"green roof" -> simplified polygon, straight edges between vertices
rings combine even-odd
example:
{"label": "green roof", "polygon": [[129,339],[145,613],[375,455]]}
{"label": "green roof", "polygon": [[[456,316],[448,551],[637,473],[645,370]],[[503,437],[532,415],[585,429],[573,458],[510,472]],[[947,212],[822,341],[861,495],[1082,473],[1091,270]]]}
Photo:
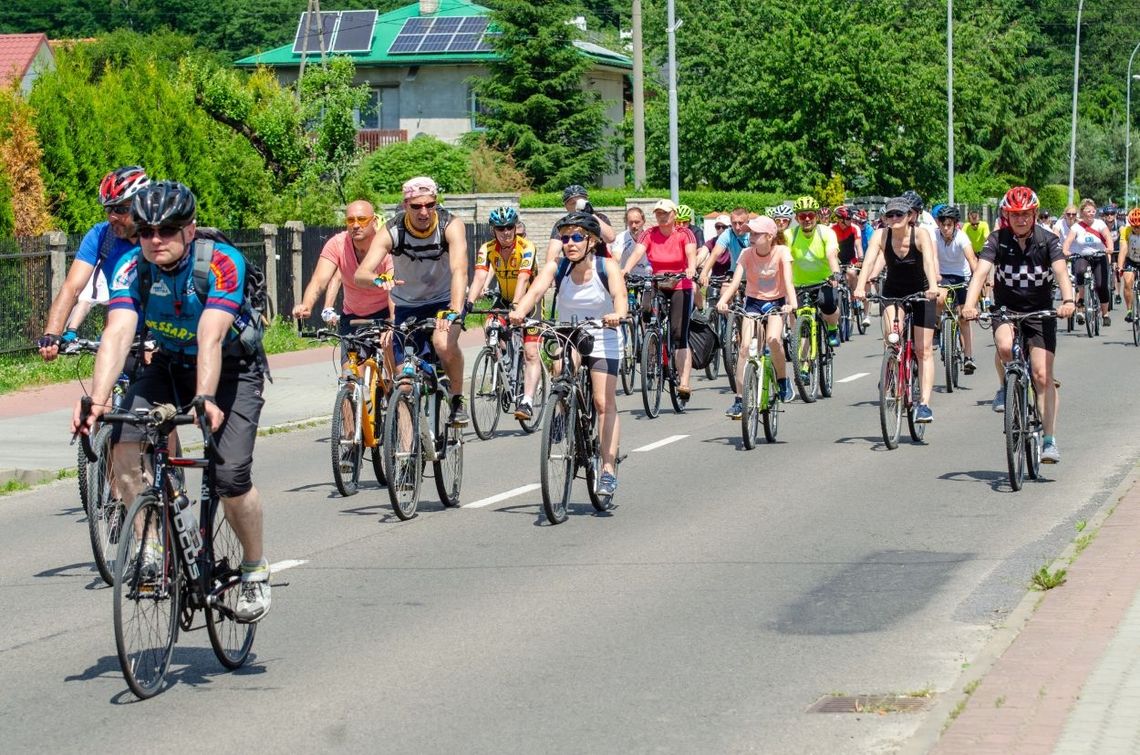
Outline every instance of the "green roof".
{"label": "green roof", "polygon": [[[388,50],[408,19],[420,16],[418,2],[376,17],[371,50],[365,53],[348,53],[358,67],[407,66],[415,65],[450,64],[493,61],[499,57],[497,52],[473,52],[407,53],[389,54]],[[279,68],[300,66],[301,54],[293,52],[293,42],[286,45],[236,61],[237,67],[253,67],[261,65]],[[632,69],[632,60],[626,56],[592,43],[575,41],[575,46],[588,58],[601,64],[624,69]],[[490,14],[491,10],[468,0],[440,0],[439,9],[433,16],[442,17],[460,17],[483,16]],[[314,57],[309,52],[309,61]]]}

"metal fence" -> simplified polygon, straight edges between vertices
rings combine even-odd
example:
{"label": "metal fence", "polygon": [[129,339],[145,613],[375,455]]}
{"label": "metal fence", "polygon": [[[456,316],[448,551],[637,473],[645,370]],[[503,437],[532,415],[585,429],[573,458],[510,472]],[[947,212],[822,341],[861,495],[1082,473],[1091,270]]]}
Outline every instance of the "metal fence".
{"label": "metal fence", "polygon": [[30,348],[33,341],[42,331],[42,325],[46,320],[51,301],[51,257],[44,237],[0,239],[0,351],[4,352]]}

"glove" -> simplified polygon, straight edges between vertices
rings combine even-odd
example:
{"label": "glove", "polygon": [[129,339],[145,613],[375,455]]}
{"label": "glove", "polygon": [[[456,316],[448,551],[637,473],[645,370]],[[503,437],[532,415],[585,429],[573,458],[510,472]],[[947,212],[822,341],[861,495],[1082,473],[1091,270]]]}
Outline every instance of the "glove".
{"label": "glove", "polygon": [[334,324],[339,321],[339,316],[335,308],[327,307],[322,310],[321,315],[321,319],[327,324]]}
{"label": "glove", "polygon": [[44,333],[36,342],[36,346],[41,349],[59,345],[60,341],[60,337],[57,335],[49,333]]}
{"label": "glove", "polygon": [[73,329],[69,329],[64,332],[60,339],[63,344],[69,344],[79,339],[78,338],[77,332]]}

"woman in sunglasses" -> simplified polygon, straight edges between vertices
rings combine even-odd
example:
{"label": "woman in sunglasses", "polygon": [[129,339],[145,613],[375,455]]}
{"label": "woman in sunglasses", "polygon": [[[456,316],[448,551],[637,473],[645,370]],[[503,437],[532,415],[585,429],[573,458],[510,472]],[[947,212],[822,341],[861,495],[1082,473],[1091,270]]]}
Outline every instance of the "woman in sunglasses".
{"label": "woman in sunglasses", "polygon": [[593,339],[592,349],[584,357],[590,370],[594,403],[601,421],[599,428],[602,462],[596,493],[611,497],[616,491],[616,460],[619,444],[619,426],[616,403],[617,378],[623,345],[621,331],[616,327],[628,314],[627,290],[619,265],[607,254],[599,221],[587,212],[571,212],[556,223],[564,262],[556,256],[548,260],[524,295],[515,303],[510,316],[512,324],[521,326],[551,285],[555,287],[553,316],[560,321],[601,319],[606,327],[585,330]]}

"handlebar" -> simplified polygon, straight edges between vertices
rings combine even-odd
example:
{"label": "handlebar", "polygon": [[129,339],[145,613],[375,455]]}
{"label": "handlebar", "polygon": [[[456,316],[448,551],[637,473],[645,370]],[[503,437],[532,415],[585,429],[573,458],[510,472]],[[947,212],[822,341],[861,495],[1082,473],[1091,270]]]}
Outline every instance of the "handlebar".
{"label": "handlebar", "polygon": [[912,294],[905,297],[885,297],[877,294],[869,295],[865,297],[867,301],[876,301],[885,304],[903,304],[930,301],[925,292],[916,294]]}

